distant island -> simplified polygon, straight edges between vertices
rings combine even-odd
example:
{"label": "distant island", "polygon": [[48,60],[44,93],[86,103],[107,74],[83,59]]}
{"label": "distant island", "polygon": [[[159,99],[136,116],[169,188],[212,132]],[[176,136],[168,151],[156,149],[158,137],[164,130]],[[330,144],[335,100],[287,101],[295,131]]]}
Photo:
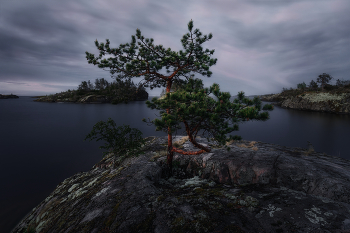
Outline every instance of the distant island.
{"label": "distant island", "polygon": [[58,93],[45,96],[36,96],[32,98],[38,98],[33,101],[42,102],[61,102],[84,103],[108,103],[117,104],[122,102],[127,103],[131,101],[148,100],[148,94],[143,86],[136,87],[134,83],[129,80],[125,81],[118,80],[110,83],[103,78],[95,80],[95,85],[90,82],[90,79],[88,82],[84,81],[80,84],[77,90],[69,90],[65,92]]}
{"label": "distant island", "polygon": [[282,92],[277,94],[270,94],[258,96],[262,101],[277,102],[272,104],[279,106],[283,108],[287,108],[301,110],[324,112],[330,113],[341,114],[350,114],[350,80],[346,81],[341,81],[338,79],[336,85],[332,85],[325,83],[319,87],[315,82],[311,81],[310,85],[306,87],[305,83],[298,84],[298,88],[296,89],[291,88],[286,90],[284,87]]}
{"label": "distant island", "polygon": [[15,98],[20,98],[16,95],[12,95],[14,94],[8,95],[4,95],[0,94],[0,99],[4,99]]}

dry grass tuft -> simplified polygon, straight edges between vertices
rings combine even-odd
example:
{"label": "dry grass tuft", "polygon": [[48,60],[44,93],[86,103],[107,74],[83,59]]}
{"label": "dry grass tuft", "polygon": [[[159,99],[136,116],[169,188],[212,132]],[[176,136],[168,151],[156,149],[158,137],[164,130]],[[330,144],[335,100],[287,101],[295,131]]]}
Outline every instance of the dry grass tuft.
{"label": "dry grass tuft", "polygon": [[231,140],[231,141],[226,142],[226,146],[228,146],[233,143],[235,142],[235,140]]}
{"label": "dry grass tuft", "polygon": [[187,136],[182,137],[178,142],[177,140],[177,143],[182,145],[183,144],[189,140],[189,137]]}
{"label": "dry grass tuft", "polygon": [[252,141],[248,144],[247,145],[242,143],[243,144],[237,144],[237,146],[243,148],[247,148],[251,149],[255,151],[256,151],[259,149],[255,146],[254,145],[258,142],[254,141]]}
{"label": "dry grass tuft", "polygon": [[157,151],[155,155],[150,158],[150,161],[153,161],[159,158],[167,155],[167,150],[163,150],[161,151]]}

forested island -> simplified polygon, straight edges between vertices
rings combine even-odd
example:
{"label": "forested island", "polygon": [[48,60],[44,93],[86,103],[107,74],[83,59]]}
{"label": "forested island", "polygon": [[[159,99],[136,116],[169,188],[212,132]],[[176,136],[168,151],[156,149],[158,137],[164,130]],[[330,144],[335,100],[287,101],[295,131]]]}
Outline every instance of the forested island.
{"label": "forested island", "polygon": [[8,95],[4,95],[0,94],[0,99],[4,99],[15,98],[20,98],[16,95],[12,95],[14,94]]}
{"label": "forested island", "polygon": [[304,82],[297,85],[297,89],[290,88],[290,89],[283,88],[283,90],[281,93],[264,95],[259,96],[262,101],[277,102],[273,104],[281,107],[302,110],[316,111],[340,114],[350,114],[350,80],[337,80],[336,85],[332,85],[328,84],[329,80],[333,78],[329,75],[324,73],[316,80],[320,83],[320,87],[313,79],[307,87]]}
{"label": "forested island", "polygon": [[85,103],[108,103],[117,104],[122,102],[127,103],[131,101],[146,100],[148,99],[148,94],[145,89],[142,85],[137,86],[129,80],[124,81],[118,80],[110,83],[103,78],[99,79],[95,79],[95,84],[93,84],[89,81],[84,81],[79,85],[77,90],[69,90],[65,92],[58,93],[45,96],[36,96],[32,98],[38,98],[33,101],[42,102],[62,102]]}

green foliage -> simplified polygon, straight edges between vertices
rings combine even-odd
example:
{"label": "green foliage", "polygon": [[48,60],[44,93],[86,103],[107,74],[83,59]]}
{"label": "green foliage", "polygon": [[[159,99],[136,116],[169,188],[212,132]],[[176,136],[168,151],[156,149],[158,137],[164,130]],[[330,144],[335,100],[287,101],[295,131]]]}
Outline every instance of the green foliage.
{"label": "green foliage", "polygon": [[321,84],[322,90],[324,86],[324,85],[328,83],[332,78],[333,80],[333,77],[326,73],[322,73],[324,74],[319,75],[317,79],[317,82]]}
{"label": "green foliage", "polygon": [[[269,118],[268,112],[258,113],[261,109],[261,100],[256,96],[252,101],[244,97],[244,92],[238,92],[238,98],[231,103],[230,100],[231,95],[227,92],[220,92],[219,85],[214,83],[210,88],[198,88],[202,85],[202,80],[198,80],[190,79],[184,90],[179,90],[172,93],[166,93],[165,99],[154,97],[151,102],[146,100],[146,103],[149,108],[161,110],[161,118],[148,122],[156,125],[156,131],[162,130],[171,134],[176,130],[181,128],[179,124],[182,122],[186,125],[186,131],[189,136],[195,138],[199,130],[203,129],[208,135],[208,141],[212,138],[222,145],[231,140],[240,140],[241,136],[231,136],[227,139],[225,134],[238,130],[237,122],[253,119],[265,121]],[[208,96],[212,93],[218,98],[218,102]],[[227,120],[232,120],[233,126],[229,127]],[[169,108],[169,114],[164,110]],[[143,119],[144,123],[147,120]]]}
{"label": "green foliage", "polygon": [[[86,51],[86,57],[89,64],[98,65],[99,68],[109,68],[111,74],[120,73],[125,75],[118,75],[116,79],[145,76],[145,80],[144,87],[149,87],[152,89],[156,87],[166,87],[168,81],[166,76],[156,73],[164,67],[166,67],[168,73],[172,72],[168,69],[173,66],[174,76],[171,78],[173,83],[180,83],[184,81],[178,78],[182,76],[189,78],[186,74],[192,71],[194,71],[210,77],[212,73],[208,68],[216,63],[217,59],[209,59],[215,50],[209,51],[207,48],[204,52],[200,45],[206,41],[212,38],[212,34],[205,35],[201,38],[201,33],[199,29],[195,29],[194,33],[196,37],[192,38],[193,21],[188,22],[188,28],[191,33],[185,34],[181,41],[185,51],[180,50],[179,52],[172,51],[169,47],[166,51],[163,45],[155,46],[153,43],[153,38],[144,40],[139,29],[136,30],[136,38],[141,40],[138,44],[140,47],[136,46],[136,39],[132,34],[132,39],[130,43],[120,44],[119,48],[109,48],[110,41],[106,38],[106,44],[102,43],[100,45],[96,39],[95,44],[100,53],[98,57]],[[107,53],[113,56],[107,59],[101,59]],[[178,69],[179,64],[184,68]],[[136,49],[140,49],[136,55]]]}
{"label": "green foliage", "polygon": [[309,85],[309,88],[312,90],[314,90],[318,88],[318,84],[314,81],[312,79]]}
{"label": "green foliage", "polygon": [[[204,52],[201,44],[211,39],[213,34],[201,36],[203,34],[196,28],[192,34],[193,24],[192,19],[187,25],[190,33],[184,34],[181,40],[184,50],[179,52],[171,51],[170,47],[166,50],[162,45],[155,46],[152,39],[144,38],[138,28],[136,31],[136,36],[141,42],[137,42],[138,46],[136,46],[136,38],[132,35],[131,43],[120,44],[119,48],[110,48],[110,42],[107,38],[105,43],[100,44],[96,39],[95,44],[99,52],[99,57],[86,51],[86,58],[89,64],[98,65],[99,68],[109,68],[111,74],[120,73],[116,78],[117,81],[134,77],[144,76],[144,83],[139,86],[150,87],[151,90],[156,87],[166,87],[168,92],[163,99],[153,98],[152,103],[147,100],[147,106],[153,109],[156,108],[161,110],[162,118],[151,122],[156,125],[156,130],[163,130],[170,136],[174,130],[178,129],[180,121],[185,124],[187,135],[193,139],[197,134],[199,130],[203,129],[214,136],[213,138],[221,143],[227,141],[225,134],[238,130],[237,122],[252,119],[263,120],[267,120],[269,116],[267,112],[259,113],[261,109],[261,102],[257,96],[253,101],[245,98],[243,92],[239,92],[239,99],[232,103],[229,102],[230,94],[219,92],[219,85],[215,83],[212,87],[204,89],[201,81],[193,81],[193,75],[187,73],[194,72],[211,77],[212,73],[208,68],[216,64],[217,60],[209,58],[216,51],[207,49]],[[169,138],[167,162],[171,169],[173,154],[171,136]],[[165,67],[168,74],[171,73],[169,66],[173,67],[172,74],[166,76],[157,72]],[[218,102],[208,96],[211,92],[220,99]],[[227,119],[231,120],[234,124],[232,128],[228,126]],[[229,139],[241,139],[237,136],[233,137],[231,135]],[[106,54],[111,55],[107,58],[102,59]],[[192,142],[198,147],[202,147],[194,141]],[[186,80],[179,79],[182,75]],[[183,90],[183,84],[187,85]],[[172,89],[172,84],[174,92],[170,93]]]}
{"label": "green foliage", "polygon": [[288,89],[283,87],[282,92],[288,91]]}
{"label": "green foliage", "polygon": [[[100,149],[112,149],[113,155],[129,155],[129,154],[138,156],[138,155],[143,153],[141,149],[140,150],[141,146],[145,144],[145,139],[142,138],[142,132],[137,129],[128,127],[130,125],[125,125],[115,128],[116,124],[111,118],[108,118],[108,121],[106,122],[101,121],[94,125],[92,131],[88,134],[84,140],[88,139],[92,140],[97,138],[97,141],[102,140],[102,139],[106,141],[105,146],[101,146]],[[104,156],[108,154],[110,152],[104,152]],[[101,135],[98,137],[95,135]]]}
{"label": "green foliage", "polygon": [[297,88],[300,89],[304,90],[306,87],[306,85],[304,81],[303,83],[301,83],[297,84]]}
{"label": "green foliage", "polygon": [[338,88],[338,86],[334,86],[329,84],[325,84],[323,88],[325,88],[323,89],[329,91],[334,90]]}
{"label": "green foliage", "polygon": [[[174,83],[171,87],[170,92],[172,92],[180,90],[185,90],[186,86],[186,82],[177,82],[179,83]],[[166,89],[163,89],[161,95],[160,95],[161,97],[165,95],[166,93]],[[199,88],[203,88],[203,83],[201,87],[200,85]]]}
{"label": "green foliage", "polygon": [[79,85],[78,90],[81,91],[87,91],[85,92],[89,91],[88,82],[84,81],[81,81],[83,82]]}
{"label": "green foliage", "polygon": [[262,109],[263,110],[273,110],[274,108],[275,107],[271,104],[265,104]]}
{"label": "green foliage", "polygon": [[76,92],[76,94],[80,96],[80,95],[84,95],[88,93],[86,90],[78,89]]}
{"label": "green foliage", "polygon": [[350,80],[341,80],[337,79],[336,81],[336,85],[340,87],[344,87],[345,86],[350,85]]}

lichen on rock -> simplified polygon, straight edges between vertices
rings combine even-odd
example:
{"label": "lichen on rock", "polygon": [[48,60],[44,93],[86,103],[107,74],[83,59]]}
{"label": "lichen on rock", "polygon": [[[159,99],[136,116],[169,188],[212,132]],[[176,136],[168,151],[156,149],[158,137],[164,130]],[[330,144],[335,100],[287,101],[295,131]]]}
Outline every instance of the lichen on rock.
{"label": "lichen on rock", "polygon": [[[198,155],[186,155],[174,154],[174,174],[171,178],[165,175],[167,137],[148,137],[146,143],[143,147],[145,154],[135,157],[129,157],[118,160],[111,154],[105,157],[89,171],[79,173],[65,180],[41,203],[35,208],[14,228],[12,232],[22,232],[26,229],[34,229],[38,232],[209,232],[344,232],[350,231],[350,161],[301,148],[290,148],[261,142],[229,141],[230,151],[215,147],[204,138],[196,137],[197,142],[212,148],[211,152]],[[172,140],[184,150],[195,150],[186,137],[178,136]]]}
{"label": "lichen on rock", "polygon": [[304,92],[306,93],[299,94],[295,96],[283,96],[280,92],[279,94],[260,96],[261,100],[266,101],[271,101],[278,102],[274,104],[285,108],[303,110],[316,111],[332,113],[341,114],[350,114],[350,93],[324,92],[317,93],[313,92]]}

